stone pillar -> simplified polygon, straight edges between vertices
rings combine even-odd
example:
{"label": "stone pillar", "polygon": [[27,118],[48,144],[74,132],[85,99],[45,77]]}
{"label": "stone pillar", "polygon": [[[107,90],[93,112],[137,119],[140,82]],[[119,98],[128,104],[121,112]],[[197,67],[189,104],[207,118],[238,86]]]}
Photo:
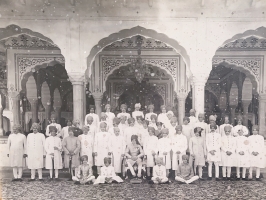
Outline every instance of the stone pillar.
{"label": "stone pillar", "polygon": [[[9,92],[8,94],[10,101],[10,105],[9,103],[10,108],[9,108],[13,113],[13,124],[20,124],[20,96],[19,92],[15,91],[11,91],[13,92]],[[12,129],[14,127],[11,127],[11,131]]]}
{"label": "stone pillar", "polygon": [[28,98],[28,102],[29,101],[31,105],[32,119],[32,123],[37,123],[38,121],[38,110],[37,108],[38,102],[37,98]]}
{"label": "stone pillar", "polygon": [[231,124],[235,125],[235,112],[237,105],[228,105],[230,106],[230,110]]}
{"label": "stone pillar", "polygon": [[193,80],[193,94],[192,99],[193,97],[194,107],[192,108],[196,109],[196,117],[197,117],[199,113],[204,113],[204,109],[205,93],[205,83],[206,83],[205,79],[203,80]]}
{"label": "stone pillar", "polygon": [[84,73],[78,72],[71,72],[69,73],[68,74],[69,78],[72,83],[73,89],[73,120],[79,120],[81,126],[83,126],[84,120],[84,110],[85,112],[84,104],[84,100],[85,102],[83,91],[84,93]]}
{"label": "stone pillar", "polygon": [[260,134],[264,136],[266,139],[266,94],[260,94],[259,97],[259,124]]}
{"label": "stone pillar", "polygon": [[93,93],[92,94],[94,98],[96,110],[96,115],[97,113],[99,117],[102,111],[101,109],[101,105],[103,94],[104,93],[97,92]]}
{"label": "stone pillar", "polygon": [[242,100],[243,110],[243,116],[244,114],[243,119],[243,125],[248,126],[248,108],[251,102],[251,100]]}
{"label": "stone pillar", "polygon": [[2,104],[2,97],[0,93],[0,136],[3,136],[3,124],[2,113],[3,109]]}
{"label": "stone pillar", "polygon": [[177,94],[178,104],[178,119],[179,125],[182,125],[183,123],[183,119],[185,116],[185,105],[187,94]]}

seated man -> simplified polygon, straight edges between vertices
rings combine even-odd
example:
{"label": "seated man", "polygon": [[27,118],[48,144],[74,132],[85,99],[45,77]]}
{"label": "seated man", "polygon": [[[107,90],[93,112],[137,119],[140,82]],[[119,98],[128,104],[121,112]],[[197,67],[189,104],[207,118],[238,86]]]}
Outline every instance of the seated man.
{"label": "seated man", "polygon": [[83,155],[81,158],[81,160],[82,164],[78,166],[77,175],[72,177],[72,180],[75,181],[75,184],[89,184],[89,182],[90,182],[94,183],[95,179],[95,177],[93,175],[92,169],[90,165],[88,163],[88,157],[87,155]]}
{"label": "seated man", "polygon": [[176,175],[175,180],[180,182],[188,184],[191,183],[196,180],[199,179],[199,176],[194,176],[193,169],[189,164],[188,161],[189,157],[187,155],[183,155],[182,158],[183,163],[182,163],[178,166],[177,173],[177,177]]}
{"label": "seated man", "polygon": [[153,176],[150,182],[149,183],[153,184],[153,183],[157,184],[166,183],[168,182],[168,178],[166,176],[166,168],[163,164],[163,157],[158,157],[156,160],[156,164],[153,168]]}
{"label": "seated man", "polygon": [[133,168],[134,164],[136,163],[138,167],[138,175],[139,179],[141,176],[142,166],[142,162],[141,158],[145,155],[144,154],[143,150],[138,141],[138,136],[134,135],[132,135],[131,138],[131,144],[130,144],[127,146],[125,155],[127,158],[127,162],[126,162],[130,171],[132,176],[135,177],[136,177],[136,174],[134,169]]}

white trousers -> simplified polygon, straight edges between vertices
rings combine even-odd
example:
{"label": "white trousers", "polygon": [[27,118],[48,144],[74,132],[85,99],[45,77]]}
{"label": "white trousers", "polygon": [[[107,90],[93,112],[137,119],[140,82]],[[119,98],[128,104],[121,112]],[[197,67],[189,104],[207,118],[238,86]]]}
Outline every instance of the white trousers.
{"label": "white trousers", "polygon": [[[160,177],[158,178],[162,179],[160,183],[162,183],[166,183],[168,180],[168,178],[166,177]],[[151,180],[156,184],[158,184],[159,182],[155,179],[158,177],[152,177]]]}
{"label": "white trousers", "polygon": [[[86,183],[92,181],[94,184],[95,179],[95,176],[90,176],[92,177],[87,178],[85,182],[83,183]],[[74,181],[79,181],[80,183],[80,179],[75,176],[73,176],[72,179]]]}
{"label": "white trousers", "polygon": [[211,177],[212,177],[212,165],[214,162],[215,168],[215,177],[218,178],[219,178],[219,162],[215,162],[209,161],[208,164],[209,162],[208,171],[208,176]]}
{"label": "white trousers", "polygon": [[[35,175],[36,169],[31,169],[31,179],[35,179]],[[42,179],[42,167],[41,169],[37,169],[38,173],[39,179]]]}
{"label": "white trousers", "polygon": [[186,180],[178,176],[176,176],[175,179],[177,181],[183,182],[187,184],[191,183],[199,179],[199,176],[194,176],[188,180]]}
{"label": "white trousers", "polygon": [[22,169],[24,168],[20,167],[14,167],[13,170],[13,175],[15,179],[17,179],[20,178],[18,179],[22,178]]}
{"label": "white trousers", "polygon": [[[58,178],[59,170],[58,169],[54,169],[55,171],[55,178]],[[53,170],[51,169],[49,170],[50,174],[50,178],[52,178],[53,174]]]}
{"label": "white trousers", "polygon": [[[231,167],[229,167],[223,166],[222,169],[222,173],[224,178],[227,177],[230,177],[231,175]],[[226,172],[227,172],[227,176],[226,177]]]}
{"label": "white trousers", "polygon": [[[257,167],[256,170],[256,178],[259,178],[260,176],[260,168]],[[250,167],[249,171],[250,175],[249,173],[249,178],[253,179],[252,178],[252,175],[253,167]]]}
{"label": "white trousers", "polygon": [[[245,178],[246,172],[246,167],[242,167],[242,178]],[[240,178],[240,167],[238,167],[236,168],[237,174],[237,178]]]}

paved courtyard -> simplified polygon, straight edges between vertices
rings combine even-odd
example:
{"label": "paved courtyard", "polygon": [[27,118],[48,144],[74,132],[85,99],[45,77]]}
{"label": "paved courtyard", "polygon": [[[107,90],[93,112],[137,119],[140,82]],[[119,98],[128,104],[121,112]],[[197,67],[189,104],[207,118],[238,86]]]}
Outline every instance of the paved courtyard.
{"label": "paved courtyard", "polygon": [[1,181],[2,189],[2,199],[7,200],[11,199],[18,200],[54,200],[52,199],[61,200],[77,200],[100,199],[106,200],[113,199],[117,199],[136,200],[141,199],[145,200],[156,199],[173,199],[177,200],[188,199],[218,199],[233,200],[240,199],[238,200],[266,199],[266,186],[264,181],[260,182],[252,181],[247,182],[241,181],[238,182],[234,181],[219,181],[221,182],[211,181],[198,182],[190,185],[174,183],[162,185],[136,184],[131,184],[127,181],[121,184],[101,185],[96,186],[88,185],[76,185],[72,182],[69,182],[64,179],[60,182],[48,181],[41,182],[37,181],[33,182],[27,182],[26,180],[22,182],[12,182],[6,179]]}

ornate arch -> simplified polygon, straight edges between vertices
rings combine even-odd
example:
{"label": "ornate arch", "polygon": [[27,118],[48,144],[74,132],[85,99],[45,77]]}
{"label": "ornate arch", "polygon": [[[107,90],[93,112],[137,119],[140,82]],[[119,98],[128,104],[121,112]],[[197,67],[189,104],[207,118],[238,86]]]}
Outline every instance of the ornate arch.
{"label": "ornate arch", "polygon": [[145,28],[140,26],[137,26],[130,29],[125,29],[120,31],[116,33],[114,33],[105,38],[104,38],[98,42],[98,44],[94,46],[91,50],[89,55],[87,59],[87,64],[86,77],[89,79],[91,75],[91,68],[93,64],[93,62],[97,54],[103,50],[106,46],[110,45],[115,42],[121,40],[125,38],[131,37],[136,35],[140,35],[144,37],[147,37],[155,39],[161,41],[166,44],[170,46],[174,49],[182,56],[187,67],[187,75],[189,76],[191,75],[190,68],[190,60],[188,55],[184,47],[183,47],[175,40],[170,38],[166,35],[162,33],[159,33],[154,30]]}

